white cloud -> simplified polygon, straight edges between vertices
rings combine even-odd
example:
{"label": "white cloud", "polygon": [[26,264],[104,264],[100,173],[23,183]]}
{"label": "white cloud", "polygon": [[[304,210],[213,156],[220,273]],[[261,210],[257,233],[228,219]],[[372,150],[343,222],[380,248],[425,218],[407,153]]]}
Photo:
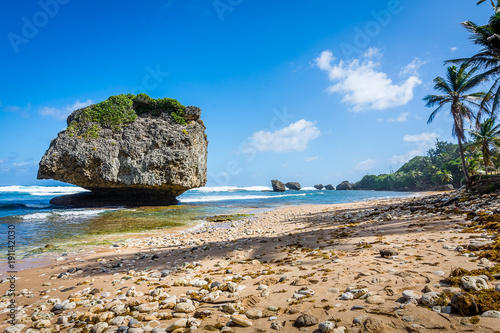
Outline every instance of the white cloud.
{"label": "white cloud", "polygon": [[458,48],[456,47],[452,47],[450,48],[451,52],[455,52]]}
{"label": "white cloud", "polygon": [[402,68],[401,72],[400,73],[401,76],[419,76],[419,70],[421,66],[427,63],[426,61],[422,61],[418,58],[416,57],[411,63]]}
{"label": "white cloud", "polygon": [[[380,59],[382,56],[378,49],[371,48],[367,51],[361,59],[354,59],[347,61],[340,60],[337,64],[331,65],[335,58],[332,51],[328,50],[321,53],[319,57],[315,59],[316,64],[320,69],[328,72],[329,79],[336,83],[326,89],[328,93],[338,93],[343,95],[342,101],[353,106],[352,110],[356,112],[361,111],[367,108],[380,110],[407,104],[413,97],[413,89],[418,85],[422,83],[418,76],[412,75],[400,84],[394,84],[387,74],[376,70],[380,65]],[[407,72],[418,67],[418,63],[415,59],[408,67]]]}
{"label": "white cloud", "polygon": [[39,113],[44,116],[50,116],[55,118],[59,120],[65,120],[68,116],[70,114],[75,110],[91,105],[93,102],[89,99],[86,101],[82,102],[79,100],[75,101],[75,103],[71,105],[68,105],[62,108],[55,108],[46,106],[39,109]]}
{"label": "white cloud", "polygon": [[424,133],[413,135],[405,135],[402,139],[406,142],[411,142],[415,147],[403,155],[395,155],[389,160],[393,164],[401,164],[405,163],[413,158],[413,157],[425,154],[427,150],[433,147],[435,140],[440,137],[437,133],[429,132],[424,132]]}
{"label": "white cloud", "polygon": [[362,161],[357,163],[355,167],[356,170],[360,170],[363,171],[372,169],[376,164],[377,161],[376,160],[368,159],[369,160]]}
{"label": "white cloud", "polygon": [[405,135],[403,139],[404,141],[409,142],[433,142],[440,136],[436,133],[430,132],[425,132],[420,134],[414,135]]}
{"label": "white cloud", "polygon": [[264,152],[268,151],[275,152],[283,152],[304,151],[306,148],[309,142],[317,138],[320,134],[320,130],[315,125],[315,123],[302,119],[284,128],[273,132],[261,131],[254,133],[249,139],[250,142],[243,148],[243,152],[252,152],[250,151]]}
{"label": "white cloud", "polygon": [[20,167],[25,166],[30,164],[30,162],[21,162],[17,163],[13,163],[13,166],[18,167]]}
{"label": "white cloud", "polygon": [[308,157],[304,158],[304,161],[307,162],[311,162],[319,159],[319,157],[317,156],[313,156],[315,157]]}
{"label": "white cloud", "polygon": [[404,122],[408,121],[408,117],[410,114],[410,112],[405,112],[403,113],[402,113],[395,118],[388,118],[387,121],[390,122]]}

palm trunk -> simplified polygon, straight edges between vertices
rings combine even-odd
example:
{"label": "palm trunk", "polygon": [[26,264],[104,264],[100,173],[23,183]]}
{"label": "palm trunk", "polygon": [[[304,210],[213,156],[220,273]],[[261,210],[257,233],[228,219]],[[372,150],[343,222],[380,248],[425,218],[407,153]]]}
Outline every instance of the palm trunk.
{"label": "palm trunk", "polygon": [[458,141],[459,149],[462,165],[463,170],[465,178],[467,184],[470,183],[470,178],[466,165],[464,154],[463,150],[462,141],[459,136]]}

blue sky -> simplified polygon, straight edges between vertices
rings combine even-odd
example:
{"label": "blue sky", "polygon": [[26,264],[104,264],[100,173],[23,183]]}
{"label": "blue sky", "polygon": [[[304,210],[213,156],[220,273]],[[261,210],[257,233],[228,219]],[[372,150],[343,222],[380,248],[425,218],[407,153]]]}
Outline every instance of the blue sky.
{"label": "blue sky", "polygon": [[338,1],[188,0],[99,1],[91,0],[23,0],[14,2],[2,2],[0,14],[0,74],[0,185],[55,183],[35,180],[38,162],[57,133],[65,128],[65,117],[75,108],[121,93],[144,92],[153,97],[172,97],[187,105],[201,106],[209,140],[209,185],[269,185],[269,180],[298,181],[308,186],[319,183],[337,184],[344,180],[358,181],[364,174],[394,171],[414,155],[424,153],[436,138],[451,140],[451,118],[443,114],[430,125],[425,124],[430,111],[421,99],[432,92],[432,78],[444,74],[443,62],[448,59],[468,56],[476,52],[460,22],[468,19],[483,25],[491,13],[490,5],[475,6],[475,1],[385,0]]}

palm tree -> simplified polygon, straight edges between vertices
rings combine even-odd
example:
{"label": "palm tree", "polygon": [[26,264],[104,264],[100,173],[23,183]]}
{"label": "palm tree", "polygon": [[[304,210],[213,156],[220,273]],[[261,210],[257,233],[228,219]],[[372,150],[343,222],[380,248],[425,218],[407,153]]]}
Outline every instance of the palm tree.
{"label": "palm tree", "polygon": [[482,154],[485,171],[486,175],[488,174],[488,166],[491,164],[490,155],[491,148],[500,146],[500,125],[495,125],[495,118],[490,118],[481,124],[479,130],[470,130],[470,135],[473,140],[474,141],[467,146],[475,150],[481,150]]}
{"label": "palm tree", "polygon": [[[500,10],[500,0],[497,0],[497,1],[496,5],[495,2],[492,0],[490,0],[492,6],[495,11],[495,12],[499,12]],[[486,1],[487,0],[478,0],[477,2],[477,6],[478,5]]]}
{"label": "palm tree", "polygon": [[441,170],[443,171],[439,171],[439,175],[442,183],[448,183],[452,181],[453,179],[453,175],[447,170]]}
{"label": "palm tree", "polygon": [[[445,61],[449,63],[461,64],[465,63],[473,67],[477,67],[485,70],[485,72],[477,76],[487,80],[494,80],[492,85],[482,102],[476,118],[476,127],[480,123],[483,112],[489,113],[491,117],[496,110],[500,102],[500,0],[496,0],[497,4],[490,0],[495,12],[490,18],[487,25],[480,26],[470,21],[466,21],[461,24],[471,33],[470,39],[477,45],[482,47],[481,51],[469,58],[463,58]],[[485,106],[493,96],[493,103],[489,112]],[[480,0],[476,2],[479,5],[487,0]]]}
{"label": "palm tree", "polygon": [[471,122],[475,117],[473,112],[469,106],[479,107],[478,102],[485,98],[486,94],[482,92],[469,93],[469,91],[475,88],[484,81],[484,77],[473,76],[477,70],[477,67],[468,70],[468,64],[464,63],[458,68],[454,66],[447,67],[447,74],[446,78],[438,77],[434,78],[434,89],[445,94],[443,95],[429,95],[424,98],[427,107],[437,107],[430,115],[427,124],[431,123],[440,110],[446,105],[450,104],[450,112],[454,122],[452,130],[452,135],[458,139],[459,150],[462,163],[462,167],[466,182],[470,182],[470,177],[466,165],[462,143],[465,142],[464,123],[466,121]]}

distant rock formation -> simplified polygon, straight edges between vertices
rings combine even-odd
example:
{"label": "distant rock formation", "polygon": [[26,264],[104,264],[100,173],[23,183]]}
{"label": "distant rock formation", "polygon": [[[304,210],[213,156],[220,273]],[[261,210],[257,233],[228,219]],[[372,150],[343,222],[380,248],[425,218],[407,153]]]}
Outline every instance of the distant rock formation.
{"label": "distant rock formation", "polygon": [[352,190],[354,185],[347,181],[343,181],[343,182],[338,185],[337,184],[336,190]]}
{"label": "distant rock formation", "polygon": [[323,184],[317,184],[319,185],[314,185],[314,189],[315,188],[318,190],[322,190],[324,188]]}
{"label": "distant rock formation", "polygon": [[277,180],[271,180],[272,186],[274,192],[284,192],[286,191],[286,187],[285,186],[281,181]]}
{"label": "distant rock formation", "polygon": [[329,184],[325,186],[325,189],[328,190],[335,190],[335,187],[333,185]]}
{"label": "distant rock formation", "polygon": [[296,182],[289,182],[285,184],[286,188],[290,189],[291,190],[301,190],[301,187],[300,183]]}
{"label": "distant rock formation", "polygon": [[[92,191],[92,195],[88,194],[55,198],[50,202],[59,205],[69,205],[81,207],[93,207],[113,205],[138,206],[145,205],[165,205],[177,203],[176,197],[187,190],[205,185],[207,180],[207,140],[203,121],[199,119],[200,109],[196,107],[184,107],[175,100],[167,99],[154,100],[145,94],[112,96],[104,102],[74,111],[68,118],[68,129],[59,133],[57,138],[53,140],[39,164],[38,179],[52,179],[76,185]],[[125,120],[111,122],[125,114]],[[118,107],[118,116],[112,113]]]}

